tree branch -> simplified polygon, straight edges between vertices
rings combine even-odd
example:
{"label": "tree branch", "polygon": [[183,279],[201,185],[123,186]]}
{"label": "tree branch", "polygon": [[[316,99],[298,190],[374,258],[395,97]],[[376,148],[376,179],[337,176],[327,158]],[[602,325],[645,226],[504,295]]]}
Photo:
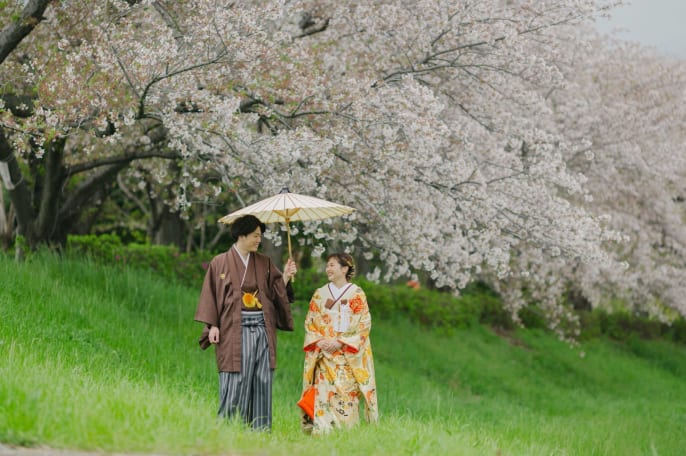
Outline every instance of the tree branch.
{"label": "tree branch", "polygon": [[302,29],[304,31],[299,35],[295,36],[295,38],[301,38],[321,32],[327,29],[331,18],[327,18],[319,24],[314,24],[306,27]]}
{"label": "tree branch", "polygon": [[91,198],[96,194],[98,190],[115,178],[118,173],[128,165],[128,161],[120,161],[122,162],[112,164],[102,168],[80,183],[76,189],[71,194],[59,211],[59,220],[63,220],[69,218],[70,214],[80,211],[82,206]]}
{"label": "tree branch", "polygon": [[18,95],[10,93],[1,94],[0,97],[5,104],[5,108],[9,110],[14,116],[21,118],[29,118],[34,114],[33,103],[34,98],[26,95]]}
{"label": "tree branch", "polygon": [[105,166],[121,164],[127,164],[134,160],[150,158],[181,159],[182,157],[178,152],[164,152],[157,149],[143,150],[138,150],[136,146],[131,146],[126,149],[122,155],[107,157],[100,159],[73,165],[67,168],[68,175],[73,175]]}
{"label": "tree branch", "polygon": [[18,19],[10,19],[10,23],[3,28],[0,32],[0,65],[28,34],[44,19],[43,14],[51,0],[28,0]]}
{"label": "tree branch", "polygon": [[136,197],[136,196],[125,184],[122,179],[122,175],[118,173],[117,177],[117,181],[118,187],[131,202],[133,202],[134,206],[138,207],[142,214],[149,215],[149,212],[147,208],[140,199]]}
{"label": "tree branch", "polygon": [[[19,233],[25,236],[29,237],[33,229],[33,222],[35,218],[35,213],[31,201],[31,194],[28,185],[23,176],[21,169],[18,164],[11,145],[5,136],[4,129],[0,128],[0,166],[6,167],[8,176],[3,176],[3,181],[8,191],[15,210],[19,228]],[[9,182],[4,181],[8,177]]]}
{"label": "tree branch", "polygon": [[134,160],[157,157],[159,158],[174,159],[181,158],[180,154],[173,152],[162,152],[156,147],[167,138],[166,130],[162,127],[158,125],[154,125],[145,130],[145,134],[150,140],[150,145],[133,144],[126,147],[122,155],[105,157],[103,158],[75,164],[67,168],[67,175],[72,175],[87,171],[104,166],[121,163],[121,162],[128,163]]}

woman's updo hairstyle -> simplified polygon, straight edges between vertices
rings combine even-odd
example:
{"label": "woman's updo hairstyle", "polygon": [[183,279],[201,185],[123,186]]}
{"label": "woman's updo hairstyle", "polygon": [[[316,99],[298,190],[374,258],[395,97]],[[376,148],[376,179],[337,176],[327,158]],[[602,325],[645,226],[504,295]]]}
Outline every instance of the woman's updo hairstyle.
{"label": "woman's updo hairstyle", "polygon": [[331,259],[335,259],[341,267],[348,267],[348,271],[346,273],[346,280],[350,281],[354,275],[355,271],[354,261],[352,256],[346,253],[333,253],[328,256],[326,260],[327,262]]}

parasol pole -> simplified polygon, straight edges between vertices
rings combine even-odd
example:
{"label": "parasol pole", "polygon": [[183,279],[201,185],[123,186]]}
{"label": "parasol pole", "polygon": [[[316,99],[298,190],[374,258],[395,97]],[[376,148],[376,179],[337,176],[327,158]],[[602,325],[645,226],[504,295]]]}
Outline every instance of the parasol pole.
{"label": "parasol pole", "polygon": [[[290,228],[290,221],[289,216],[285,218],[287,229],[287,235],[288,249],[289,259],[293,258],[292,257],[291,247]],[[295,283],[295,278],[294,275],[291,279],[291,283]]]}
{"label": "parasol pole", "polygon": [[286,221],[287,231],[287,236],[288,248],[289,258],[292,258],[291,246],[290,229],[290,220],[287,216],[285,220]]}

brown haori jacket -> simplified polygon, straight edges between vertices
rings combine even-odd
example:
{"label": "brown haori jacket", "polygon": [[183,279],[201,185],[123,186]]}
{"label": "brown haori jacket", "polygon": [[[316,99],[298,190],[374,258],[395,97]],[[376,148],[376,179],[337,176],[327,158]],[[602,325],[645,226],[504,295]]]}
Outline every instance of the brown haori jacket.
{"label": "brown haori jacket", "polygon": [[243,290],[250,291],[258,290],[257,297],[262,305],[269,347],[270,369],[276,369],[276,329],[293,331],[294,327],[290,304],[293,300],[292,289],[284,284],[282,273],[272,262],[268,256],[258,253],[250,253],[247,271],[236,249],[232,247],[226,252],[213,257],[207,270],[194,319],[206,324],[199,341],[201,348],[205,349],[211,345],[208,338],[209,326],[217,326],[220,332],[219,342],[215,347],[217,365],[219,372],[240,372],[241,362],[241,318],[242,302],[241,281],[243,280]]}

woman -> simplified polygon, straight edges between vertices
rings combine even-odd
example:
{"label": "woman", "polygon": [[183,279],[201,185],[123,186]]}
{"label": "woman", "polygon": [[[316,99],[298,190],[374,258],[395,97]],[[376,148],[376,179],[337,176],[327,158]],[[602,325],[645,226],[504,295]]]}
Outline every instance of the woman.
{"label": "woman", "polygon": [[352,256],[342,253],[335,253],[327,257],[326,273],[330,283],[316,290],[311,300],[305,322],[306,335],[304,345],[305,357],[303,387],[303,397],[298,404],[303,408],[303,429],[314,434],[324,433],[336,427],[349,427],[359,422],[360,400],[364,403],[365,416],[368,422],[377,422],[378,414],[373,357],[369,337],[371,318],[363,289],[349,282],[355,272]]}

